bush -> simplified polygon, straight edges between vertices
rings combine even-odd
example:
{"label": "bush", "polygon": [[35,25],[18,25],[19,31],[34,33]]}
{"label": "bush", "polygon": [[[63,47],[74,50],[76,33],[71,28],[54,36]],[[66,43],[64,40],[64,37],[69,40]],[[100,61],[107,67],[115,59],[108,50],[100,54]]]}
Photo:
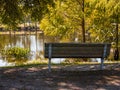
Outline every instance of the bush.
{"label": "bush", "polygon": [[19,47],[13,47],[11,48],[6,49],[8,50],[4,50],[4,54],[8,57],[13,57],[17,59],[26,58],[27,58],[30,52],[30,50],[28,49],[23,48]]}

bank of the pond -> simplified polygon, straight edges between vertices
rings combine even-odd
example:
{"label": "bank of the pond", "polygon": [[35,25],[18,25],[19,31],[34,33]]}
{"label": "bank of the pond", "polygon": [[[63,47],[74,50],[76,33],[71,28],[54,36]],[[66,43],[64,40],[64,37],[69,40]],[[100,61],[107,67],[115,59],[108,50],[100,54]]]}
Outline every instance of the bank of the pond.
{"label": "bank of the pond", "polygon": [[[87,69],[95,69],[93,70],[97,69],[95,70],[100,69],[99,67],[101,63],[97,62],[80,62],[70,63],[66,63],[62,62],[64,63],[51,63],[51,65],[53,68],[56,67],[62,68],[63,67],[77,67],[75,66],[80,67],[84,67],[83,70],[84,70],[86,66]],[[35,60],[32,62],[23,64],[11,66],[1,66],[0,68],[10,68],[23,67],[27,67],[25,68],[32,67],[44,67],[48,68],[48,62],[46,61],[42,62]],[[104,65],[104,69],[111,69],[119,66],[120,65],[120,61],[108,61],[110,62],[105,62]]]}
{"label": "bank of the pond", "polygon": [[18,35],[31,34],[37,34],[35,33],[40,34],[44,32],[40,30],[36,31],[6,31],[2,32],[4,31],[0,32],[0,35],[9,35],[7,34],[16,35],[14,34]]}

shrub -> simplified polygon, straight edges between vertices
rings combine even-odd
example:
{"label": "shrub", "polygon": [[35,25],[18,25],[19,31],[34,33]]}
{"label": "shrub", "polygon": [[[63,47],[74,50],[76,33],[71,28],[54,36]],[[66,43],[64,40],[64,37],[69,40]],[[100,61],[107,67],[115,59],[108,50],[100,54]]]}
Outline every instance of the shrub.
{"label": "shrub", "polygon": [[28,49],[23,48],[19,47],[11,47],[13,48],[8,48],[8,49],[4,51],[4,54],[8,57],[13,57],[17,59],[26,58],[27,58],[30,52],[30,50]]}

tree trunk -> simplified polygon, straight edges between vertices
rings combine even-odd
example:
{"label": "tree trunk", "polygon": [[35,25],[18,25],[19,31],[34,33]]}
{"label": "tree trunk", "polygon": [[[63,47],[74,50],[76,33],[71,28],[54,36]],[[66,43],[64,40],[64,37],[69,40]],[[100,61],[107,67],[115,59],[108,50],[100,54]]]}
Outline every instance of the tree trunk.
{"label": "tree trunk", "polygon": [[116,47],[118,47],[119,36],[118,38],[119,35],[118,34],[118,16],[117,14],[116,21]]}
{"label": "tree trunk", "polygon": [[85,22],[84,9],[84,0],[82,0],[82,10],[83,14],[82,21],[82,27],[81,25],[82,29],[82,42],[86,43],[84,42],[86,42],[85,33]]}

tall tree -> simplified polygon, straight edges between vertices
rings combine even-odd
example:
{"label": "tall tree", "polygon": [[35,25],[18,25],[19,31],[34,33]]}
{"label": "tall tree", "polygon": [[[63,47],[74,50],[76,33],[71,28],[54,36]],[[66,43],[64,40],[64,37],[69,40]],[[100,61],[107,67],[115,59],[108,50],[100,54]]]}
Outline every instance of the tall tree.
{"label": "tall tree", "polygon": [[[75,40],[75,38],[80,38],[78,39],[82,42],[83,42],[87,41],[85,39],[85,32],[86,34],[85,27],[85,22],[86,24],[85,20],[87,16],[86,14],[87,12],[86,7],[87,9],[86,1],[84,0],[64,0],[62,1],[56,0],[56,6],[55,11],[53,8],[51,11],[51,15],[49,15],[49,18],[44,19],[44,20],[41,24],[41,29],[42,27],[44,31],[48,33],[48,31],[50,35],[50,33],[52,34],[56,32],[56,34],[62,33],[59,35],[66,36],[64,37],[68,36],[68,38]],[[47,24],[49,24],[47,23],[51,24],[51,26],[55,27],[55,29],[53,28],[52,27],[50,31],[50,28]],[[56,23],[53,26],[53,24],[55,20]],[[63,28],[59,28],[59,26],[65,27]],[[45,21],[47,22],[46,27],[45,25]],[[59,9],[58,7],[59,5]],[[44,29],[43,27],[44,25]],[[48,28],[49,30],[47,30]],[[87,2],[88,4],[88,1]]]}
{"label": "tall tree", "polygon": [[93,38],[92,40],[96,42],[96,41],[99,42],[113,42],[114,40],[115,35],[114,26],[111,24],[113,23],[115,19],[113,17],[117,16],[112,12],[116,12],[114,13],[119,14],[119,11],[116,11],[116,7],[120,8],[118,6],[120,3],[120,1],[116,0],[117,1],[119,2],[115,3],[115,0],[114,1],[112,0],[97,0],[90,6],[95,6],[91,8],[94,8],[92,13],[91,16],[90,20],[91,22],[91,27],[92,27],[90,31],[91,33],[91,37]]}
{"label": "tall tree", "polygon": [[0,18],[3,24],[4,24],[15,27],[19,22],[19,21],[24,20],[24,14],[32,16],[30,17],[37,20],[40,20],[43,16],[44,14],[48,12],[47,9],[48,11],[48,7],[53,5],[53,0],[1,0],[0,3],[0,12],[1,12],[0,14]]}
{"label": "tall tree", "polygon": [[19,5],[18,0],[13,1],[15,0],[1,0],[0,3],[1,8],[0,6],[0,13],[1,11],[0,15],[2,23],[7,25],[10,26],[11,26],[11,28],[15,27],[18,22],[18,20],[21,20],[22,13],[19,7]]}

